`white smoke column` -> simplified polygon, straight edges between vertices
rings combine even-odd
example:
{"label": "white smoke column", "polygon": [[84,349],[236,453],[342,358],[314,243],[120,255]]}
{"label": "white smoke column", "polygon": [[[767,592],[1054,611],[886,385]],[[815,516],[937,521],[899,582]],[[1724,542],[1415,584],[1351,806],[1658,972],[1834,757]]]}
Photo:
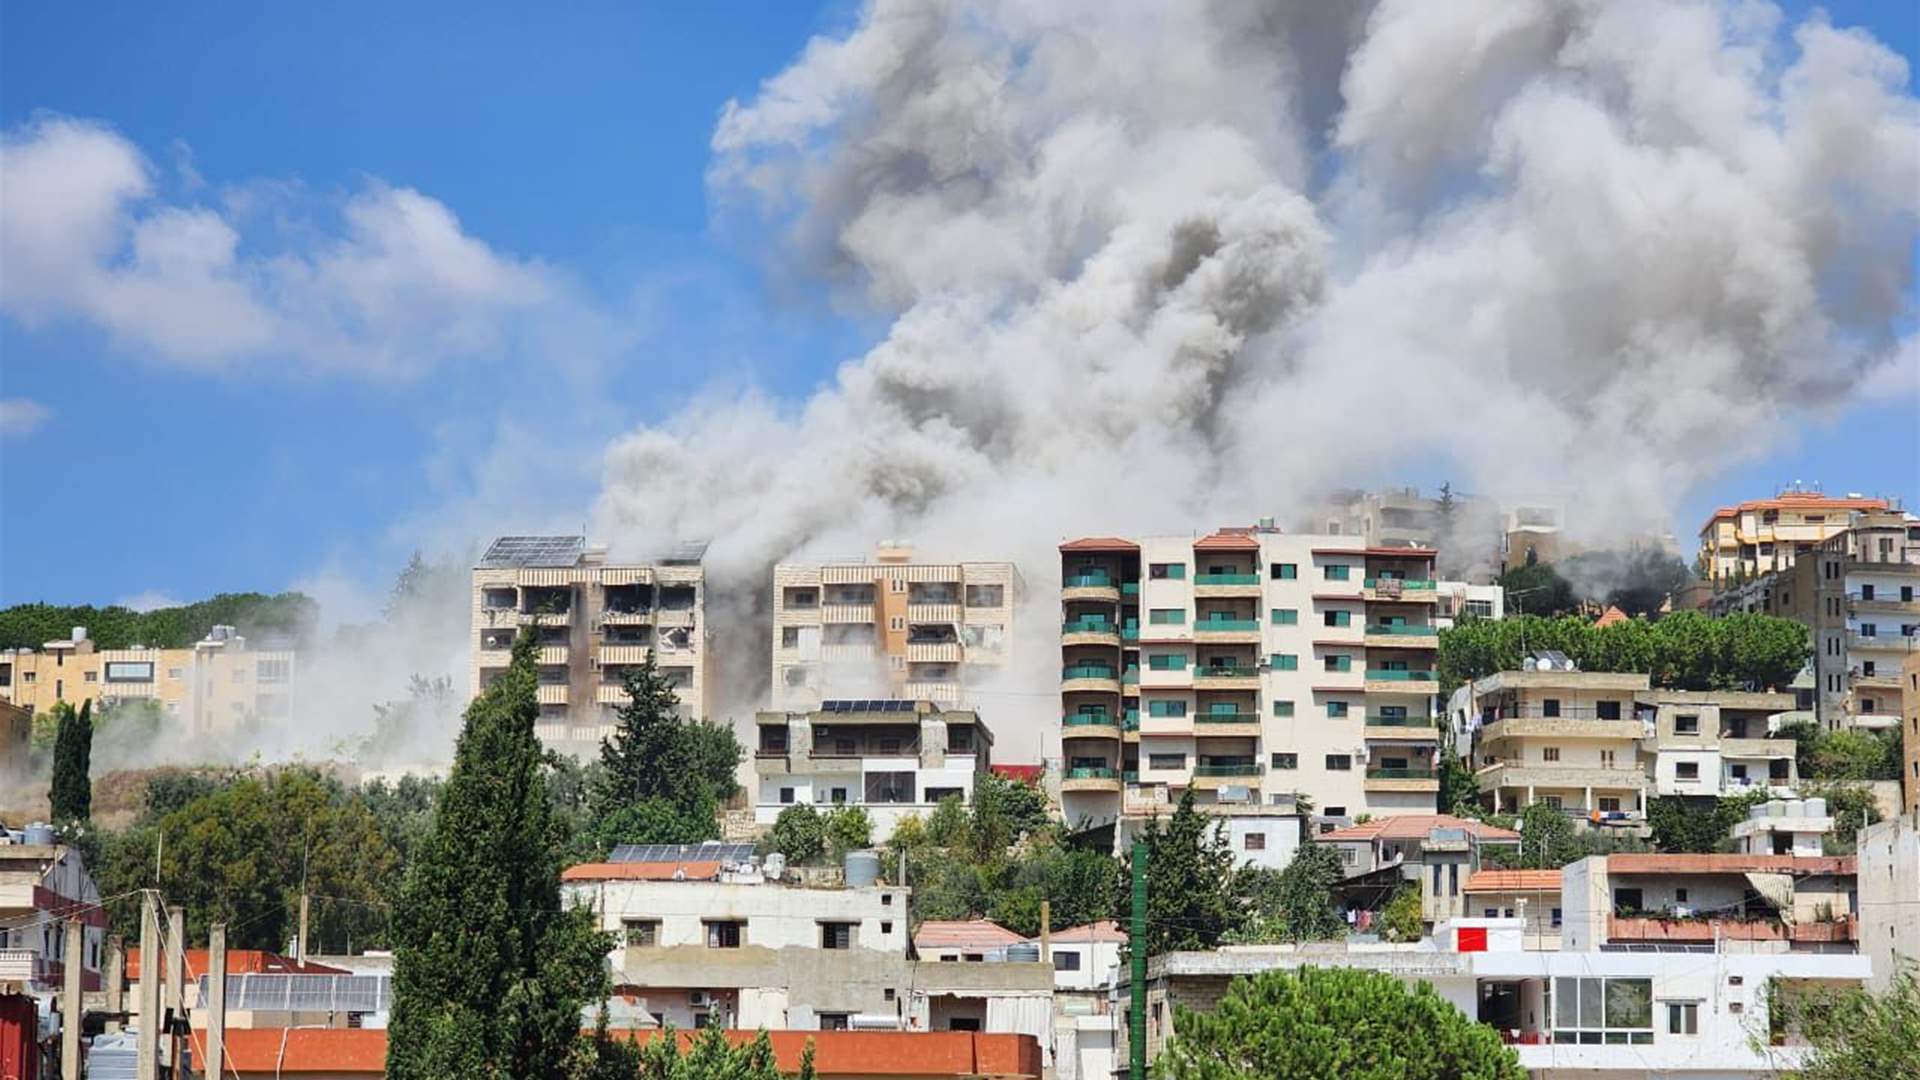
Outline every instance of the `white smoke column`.
{"label": "white smoke column", "polygon": [[[759,214],[784,236],[783,263],[895,318],[886,338],[808,401],[789,408],[750,392],[711,399],[611,447],[598,523],[617,548],[639,554],[679,537],[707,537],[728,669],[720,693],[746,708],[765,686],[763,613],[771,563],[808,552],[865,550],[878,536],[912,536],[926,555],[1016,559],[1039,598],[1058,582],[1054,544],[1071,535],[1243,523],[1347,479],[1449,461],[1466,490],[1572,492],[1592,533],[1659,528],[1692,486],[1758,453],[1810,411],[1834,407],[1887,355],[1909,301],[1920,123],[1901,60],[1863,35],[1811,20],[1786,32],[1767,4],[1598,0],[1263,4],[941,3],[873,2],[844,39],[817,39],[748,104],[729,104],[716,131],[710,184],[721,205]],[[1026,611],[1017,651],[1053,655],[1054,605]],[[1055,709],[1044,680],[1007,698],[1034,702],[1013,724],[1035,731]]]}

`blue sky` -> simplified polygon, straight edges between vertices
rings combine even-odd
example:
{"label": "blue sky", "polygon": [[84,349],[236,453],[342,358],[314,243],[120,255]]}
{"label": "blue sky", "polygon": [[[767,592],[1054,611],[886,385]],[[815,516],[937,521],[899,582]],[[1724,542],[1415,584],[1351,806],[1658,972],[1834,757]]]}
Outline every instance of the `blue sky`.
{"label": "blue sky", "polygon": [[[0,396],[41,402],[46,418],[0,443],[0,601],[107,602],[148,593],[186,600],[218,591],[280,589],[324,572],[382,580],[420,537],[444,543],[466,526],[436,515],[493,482],[521,511],[499,528],[552,526],[584,513],[597,486],[598,445],[639,423],[659,420],[702,388],[749,379],[784,397],[803,393],[873,338],[879,327],[831,310],[821,296],[775,287],[760,274],[753,235],[715,234],[703,178],[712,126],[726,100],[748,96],[817,34],[843,28],[855,14],[849,4],[468,3],[278,5],[10,4],[0,14],[0,129],[12,131],[50,113],[104,124],[146,157],[154,194],[183,205],[242,196],[289,237],[380,185],[417,190],[453,211],[465,236],[593,309],[622,312],[617,325],[502,325],[501,334],[575,335],[585,373],[556,376],[567,388],[528,395],[486,359],[433,365],[415,378],[360,378],[290,360],[215,366],[161,362],[83,320],[0,318]],[[1838,415],[1686,500],[1675,528],[1684,536],[1709,504],[1762,494],[1787,479],[1920,498],[1920,427],[1912,400]],[[1835,23],[1863,25],[1920,67],[1920,18],[1910,3],[1827,3]],[[501,453],[565,460],[559,467],[501,467]],[[524,426],[499,450],[502,418]]]}

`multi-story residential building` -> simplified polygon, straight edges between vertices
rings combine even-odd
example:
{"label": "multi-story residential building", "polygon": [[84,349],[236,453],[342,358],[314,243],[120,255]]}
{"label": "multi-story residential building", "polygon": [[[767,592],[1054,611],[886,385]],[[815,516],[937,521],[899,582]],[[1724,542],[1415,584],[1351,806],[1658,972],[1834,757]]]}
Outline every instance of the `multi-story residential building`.
{"label": "multi-story residential building", "polygon": [[1888,987],[1895,973],[1920,961],[1920,812],[1910,808],[1905,813],[1862,829],[1858,836],[1857,855],[1860,946],[1862,953],[1873,959],[1873,973],[1869,988],[1880,993]]}
{"label": "multi-story residential building", "polygon": [[[1168,952],[1148,960],[1145,1027],[1148,1061],[1157,1058],[1171,1034],[1178,1010],[1213,1011],[1236,978],[1306,966],[1341,966],[1384,972],[1410,983],[1424,983],[1468,1016],[1495,1029],[1515,1050],[1530,1075],[1547,1080],[1643,1078],[1652,1075],[1680,1080],[1766,1080],[1802,1065],[1808,1045],[1799,1032],[1769,1011],[1779,995],[1860,983],[1870,974],[1868,957],[1847,954],[1741,952],[1730,949],[1669,950],[1528,949],[1522,919],[1461,918],[1442,925],[1422,942],[1400,945],[1359,941],[1240,947],[1209,952]],[[1119,1024],[1114,1061],[1126,1061],[1130,1030]],[[1130,987],[1131,973],[1123,966],[1117,977],[1120,1001]]]}
{"label": "multi-story residential building", "polygon": [[151,648],[98,649],[84,627],[74,627],[69,638],[45,643],[41,650],[0,651],[0,694],[31,713],[42,712],[63,701],[77,708],[90,700],[97,711],[125,701],[153,700],[189,734],[215,734],[257,723],[285,722],[292,718],[297,660],[294,650],[277,646],[260,648],[230,626],[218,625],[190,648],[169,649]]}
{"label": "multi-story residential building", "polygon": [[1551,563],[1576,552],[1576,548],[1565,540],[1564,530],[1564,505],[1559,499],[1531,499],[1511,502],[1505,508],[1501,542],[1501,567],[1508,572],[1535,563]]}
{"label": "multi-story residential building", "polygon": [[[101,989],[100,977],[106,941],[106,913],[100,906],[100,895],[77,847],[58,843],[51,827],[32,825],[21,831],[0,830],[0,989],[11,987],[30,995],[50,995],[62,990],[67,964],[80,964],[83,990]],[[64,925],[70,917],[83,923],[80,954],[69,955]]]}
{"label": "multi-story residential building", "polygon": [[1368,547],[1357,537],[1282,534],[1264,522],[1260,527],[1224,529],[1203,537],[1087,538],[1062,544],[1062,806],[1070,822],[1102,824],[1159,813],[1190,788],[1204,804],[1288,803],[1296,791],[1310,795],[1319,814],[1334,817],[1431,812],[1437,792],[1433,605],[1433,550]]}
{"label": "multi-story residential building", "polygon": [[1450,815],[1430,814],[1390,817],[1328,831],[1316,837],[1315,842],[1329,844],[1338,852],[1347,875],[1337,890],[1345,904],[1356,911],[1380,911],[1405,883],[1415,884],[1421,891],[1423,921],[1430,925],[1471,914],[1466,906],[1464,886],[1481,867],[1483,847],[1519,845],[1521,837],[1517,832]]}
{"label": "multi-story residential building", "polygon": [[1432,619],[1433,625],[1439,629],[1447,629],[1466,619],[1502,619],[1505,612],[1505,591],[1503,587],[1491,584],[1479,585],[1461,581],[1443,581],[1436,583],[1437,600]]}
{"label": "multi-story residential building", "polygon": [[1856,951],[1856,862],[1853,856],[1820,856],[1729,854],[1628,853],[1584,858],[1562,869],[1563,948],[1586,952],[1609,946],[1692,945],[1715,951],[1852,953]]}
{"label": "multi-story residential building", "polygon": [[624,674],[650,657],[678,695],[683,716],[705,719],[708,650],[703,567],[704,545],[689,545],[649,564],[609,564],[604,547],[589,547],[581,536],[507,536],[496,539],[472,571],[472,691],[476,694],[506,669],[515,637],[523,626],[536,626],[540,642],[538,694],[541,712],[537,730],[544,743],[577,752],[591,752],[613,728],[613,711],[625,701]]}
{"label": "multi-story residential building", "polygon": [[1796,695],[1782,692],[1649,690],[1635,694],[1635,717],[1653,722],[1653,736],[1642,745],[1651,752],[1655,795],[1719,796],[1765,789],[1776,795],[1791,796],[1798,782],[1795,740],[1769,736],[1781,717],[1795,710]]}
{"label": "multi-story residential building", "polygon": [[976,778],[989,770],[994,736],[973,710],[943,709],[931,701],[829,700],[811,712],[764,711],[755,715],[754,770],[756,775],[755,824],[770,827],[787,807],[799,804],[860,806],[873,822],[874,843],[885,843],[900,820],[909,815],[925,815],[950,796],[971,803]]}
{"label": "multi-story residential building", "polygon": [[1502,513],[1497,501],[1480,496],[1450,494],[1450,490],[1431,497],[1423,495],[1416,486],[1368,491],[1340,491],[1328,497],[1320,514],[1313,518],[1307,532],[1358,537],[1369,547],[1409,547],[1439,550],[1441,573],[1480,581],[1497,575],[1500,569]]}
{"label": "multi-story residential building", "polygon": [[1009,562],[926,563],[913,561],[911,548],[899,542],[882,544],[873,561],[777,566],[774,571],[772,680],[773,708],[784,710],[809,710],[828,698],[921,698],[949,704],[965,701],[968,688],[992,677],[1006,664],[1015,611],[1023,595],[1018,570]]}
{"label": "multi-story residential building", "polygon": [[1466,917],[1515,919],[1520,922],[1522,929],[1522,949],[1538,951],[1559,949],[1563,921],[1561,872],[1557,869],[1483,869],[1474,873],[1464,886]]}
{"label": "multi-story residential building", "polygon": [[1797,558],[1848,528],[1850,515],[1858,511],[1887,511],[1888,500],[1854,494],[1831,498],[1817,491],[1787,489],[1771,499],[1754,500],[1716,509],[1700,531],[1699,565],[1707,579],[1717,582],[1731,578],[1750,578],[1791,567]]}
{"label": "multi-story residential building", "polygon": [[1449,706],[1472,736],[1472,758],[1483,803],[1498,812],[1511,812],[1540,801],[1563,810],[1579,820],[1632,826],[1644,822],[1648,774],[1640,759],[1642,740],[1649,736],[1651,724],[1635,714],[1635,697],[1648,691],[1648,677],[1641,674],[1578,671],[1559,653],[1535,654],[1532,670],[1497,673],[1457,689]]}

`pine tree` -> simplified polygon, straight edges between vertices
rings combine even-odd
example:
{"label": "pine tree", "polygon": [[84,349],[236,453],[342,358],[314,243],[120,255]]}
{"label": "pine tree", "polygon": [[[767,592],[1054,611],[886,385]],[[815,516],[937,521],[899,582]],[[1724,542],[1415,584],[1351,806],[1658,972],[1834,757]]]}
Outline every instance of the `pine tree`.
{"label": "pine tree", "polygon": [[730,729],[717,725],[684,720],[677,714],[678,698],[649,655],[641,665],[628,669],[625,678],[626,703],[617,708],[617,729],[601,746],[602,778],[592,797],[591,815],[602,848],[621,843],[692,843],[717,838],[716,810],[735,790],[734,774],[743,751]]}
{"label": "pine tree", "polygon": [[1151,819],[1139,839],[1148,847],[1149,956],[1169,951],[1213,949],[1240,920],[1239,906],[1233,892],[1235,858],[1225,839],[1223,822],[1196,810],[1192,790],[1188,788],[1164,830],[1158,818]]}
{"label": "pine tree", "polygon": [[49,796],[52,820],[65,825],[90,820],[91,791],[90,768],[92,733],[91,700],[86,700],[77,712],[69,705],[61,703],[54,749],[54,767]]}
{"label": "pine tree", "polygon": [[395,1080],[434,1080],[454,1076],[503,1080],[563,1080],[579,1051],[582,1006],[605,998],[609,984],[604,961],[612,939],[594,931],[586,909],[562,910],[558,878],[564,837],[550,805],[543,753],[533,731],[537,713],[535,636],[523,630],[506,671],[469,706],[430,834],[422,842],[395,912],[396,968],[387,1070]]}

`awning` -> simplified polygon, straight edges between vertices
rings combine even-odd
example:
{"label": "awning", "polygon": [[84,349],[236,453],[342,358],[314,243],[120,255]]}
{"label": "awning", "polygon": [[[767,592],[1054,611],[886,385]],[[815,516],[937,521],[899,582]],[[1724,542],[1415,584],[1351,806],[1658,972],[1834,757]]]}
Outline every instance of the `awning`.
{"label": "awning", "polygon": [[1777,909],[1781,921],[1785,924],[1792,924],[1794,911],[1792,878],[1789,874],[1775,873],[1747,872],[1744,876],[1753,890]]}

